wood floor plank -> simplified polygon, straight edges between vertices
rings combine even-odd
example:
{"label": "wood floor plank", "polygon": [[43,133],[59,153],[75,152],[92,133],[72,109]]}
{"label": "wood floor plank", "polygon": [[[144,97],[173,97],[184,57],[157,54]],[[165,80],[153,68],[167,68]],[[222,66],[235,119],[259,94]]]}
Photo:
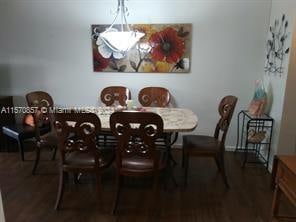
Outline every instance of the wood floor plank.
{"label": "wood floor plank", "polygon": [[[157,200],[157,208],[151,211],[149,205],[152,194],[152,187],[147,179],[143,181],[126,180],[120,198],[117,215],[115,216],[110,215],[115,190],[114,169],[108,169],[103,178],[103,202],[99,203],[96,199],[94,180],[92,176],[83,175],[80,184],[74,184],[71,179],[66,183],[65,194],[61,203],[61,210],[57,211],[53,210],[58,187],[58,180],[57,161],[48,161],[50,154],[44,151],[37,175],[31,176],[32,161],[20,162],[18,152],[0,152],[0,186],[2,193],[4,209],[7,222],[59,222],[66,221],[77,222],[81,221],[86,222],[129,222],[134,221],[181,222],[265,222],[269,221],[272,197],[272,191],[270,187],[270,175],[262,166],[248,166],[241,170],[241,158],[238,154],[226,153],[226,167],[231,189],[226,191],[221,177],[216,168],[215,162],[210,159],[193,158],[190,162],[188,186],[185,190],[183,186],[183,171],[179,164],[174,169],[175,176],[179,185],[176,189],[169,180],[166,186],[162,186]],[[174,150],[174,155],[177,160],[181,159],[180,150]],[[33,160],[33,153],[27,152],[26,157]]]}

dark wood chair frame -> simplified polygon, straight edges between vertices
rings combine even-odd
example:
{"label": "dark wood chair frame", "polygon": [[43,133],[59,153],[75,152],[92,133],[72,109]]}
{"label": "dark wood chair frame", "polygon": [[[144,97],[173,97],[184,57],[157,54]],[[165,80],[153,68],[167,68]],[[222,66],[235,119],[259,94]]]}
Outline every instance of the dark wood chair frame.
{"label": "dark wood chair frame", "polygon": [[107,106],[113,106],[117,103],[122,106],[126,106],[126,101],[131,99],[131,94],[130,90],[126,87],[122,86],[110,86],[105,88],[101,91],[100,96],[101,102],[105,104]]}
{"label": "dark wood chair frame", "polygon": [[[141,105],[145,107],[168,107],[170,103],[171,99],[171,95],[168,89],[162,87],[158,87],[152,86],[150,87],[146,87],[141,89],[138,95],[138,100]],[[177,141],[178,137],[178,133],[164,133],[162,137],[157,141],[158,145],[159,146],[170,147]],[[177,162],[174,159],[169,150],[169,157],[176,166]]]}
{"label": "dark wood chair frame", "polygon": [[[126,101],[131,99],[131,94],[130,90],[126,87],[122,86],[110,86],[105,88],[101,91],[100,96],[101,102],[107,106],[115,106],[117,105],[126,106]],[[111,132],[105,132],[102,131],[98,137],[98,140],[97,138],[99,144],[105,146],[114,146],[116,145],[116,141]]]}
{"label": "dark wood chair frame", "polygon": [[[101,200],[101,193],[102,187],[101,176],[104,170],[105,169],[110,166],[114,159],[114,150],[108,150],[98,146],[96,142],[96,137],[101,129],[101,122],[97,115],[93,113],[77,113],[68,110],[63,113],[55,113],[55,127],[58,138],[58,146],[60,155],[59,172],[59,186],[56,203],[55,204],[55,209],[58,210],[64,191],[64,181],[69,172],[73,173],[75,177],[80,173],[91,173],[96,175],[96,187],[98,199]],[[69,122],[75,123],[70,126]]]}
{"label": "dark wood chair frame", "polygon": [[161,87],[146,87],[142,89],[141,89],[138,95],[138,100],[141,105],[145,107],[149,107],[153,106],[160,107],[166,107],[169,105],[171,98],[171,96],[169,90],[165,88]]}
{"label": "dark wood chair frame", "polygon": [[[221,101],[218,109],[220,116],[220,118],[216,126],[214,136],[212,137],[208,136],[196,135],[183,135],[183,147],[182,164],[185,168],[184,184],[187,186],[188,177],[189,157],[191,156],[210,157],[214,158],[218,168],[221,172],[226,187],[229,188],[229,184],[226,175],[224,163],[225,141],[229,126],[237,101],[237,97],[233,96],[225,96]],[[204,143],[200,141],[198,145],[194,144],[194,141],[189,141],[191,140],[205,141]],[[211,147],[209,150],[209,146]]]}
{"label": "dark wood chair frame", "polygon": [[[53,154],[51,160],[55,160],[56,153],[57,147],[57,137],[54,130],[53,123],[54,119],[53,115],[54,103],[52,98],[47,92],[39,91],[34,91],[26,95],[26,99],[29,107],[32,108],[34,120],[34,127],[36,147],[35,152],[36,150],[36,155],[34,165],[32,170],[32,174],[35,174],[40,160],[40,154],[42,149],[48,147],[53,149]],[[44,133],[40,130],[45,127],[49,129],[49,132]]]}
{"label": "dark wood chair frame", "polygon": [[[154,176],[153,190],[154,192],[154,197],[157,195],[159,182],[160,172],[165,168],[167,160],[161,158],[155,144],[156,139],[162,135],[163,131],[163,120],[158,114],[147,112],[114,112],[110,118],[110,126],[114,135],[117,139],[116,162],[117,171],[116,180],[116,190],[115,199],[112,211],[114,215],[117,208],[120,191],[120,187],[122,183],[122,177],[141,177]],[[125,165],[128,161],[132,162],[137,160],[139,162],[143,161],[142,166],[146,165],[143,163],[151,163],[150,167],[140,167],[137,164],[132,167],[128,167]],[[134,129],[131,124],[136,124],[139,126]]]}

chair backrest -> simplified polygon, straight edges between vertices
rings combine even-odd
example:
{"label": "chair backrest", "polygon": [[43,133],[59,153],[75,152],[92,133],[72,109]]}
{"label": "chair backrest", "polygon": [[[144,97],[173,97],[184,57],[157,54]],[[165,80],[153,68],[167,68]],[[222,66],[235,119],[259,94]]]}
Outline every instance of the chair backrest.
{"label": "chair backrest", "polygon": [[163,121],[161,117],[156,113],[144,112],[116,112],[111,115],[110,120],[110,126],[113,134],[117,140],[117,145],[116,162],[118,170],[122,167],[122,163],[125,159],[129,159],[134,157],[152,161],[154,170],[158,169],[159,158],[156,152],[155,140],[161,136],[163,132]]}
{"label": "chair backrest", "polygon": [[131,93],[129,89],[125,87],[121,86],[111,86],[107,87],[102,90],[100,95],[101,101],[102,102],[107,106],[112,106],[117,104],[115,103],[119,103],[122,106],[126,106],[126,100],[132,99],[131,98]]}
{"label": "chair backrest", "polygon": [[142,106],[146,106],[148,107],[150,106],[165,107],[169,105],[171,96],[169,90],[165,88],[161,87],[148,87],[141,89],[138,95],[138,100]]}
{"label": "chair backrest", "polygon": [[96,135],[100,132],[101,128],[101,124],[100,120],[96,114],[92,113],[76,113],[70,110],[63,112],[59,113],[55,113],[55,119],[54,126],[57,134],[58,140],[58,147],[60,151],[62,163],[64,164],[66,159],[66,154],[73,152],[77,152],[78,154],[89,153],[93,154],[94,159],[97,166],[99,166],[99,157],[100,153],[96,143]]}
{"label": "chair backrest", "polygon": [[28,93],[26,96],[27,103],[29,107],[48,107],[53,108],[54,104],[52,97],[46,92],[40,91],[33,91],[35,92]]}
{"label": "chair backrest", "polygon": [[224,149],[224,146],[227,133],[233,114],[237,101],[237,97],[230,95],[229,96],[225,96],[220,102],[218,109],[220,116],[220,118],[216,126],[214,137],[218,139],[219,139],[220,132],[222,132],[221,139],[221,144]]}
{"label": "chair backrest", "polygon": [[53,117],[52,113],[54,105],[53,99],[52,98],[47,92],[39,91],[33,91],[35,92],[28,93],[26,96],[27,103],[30,108],[32,108],[34,120],[35,130],[35,135],[38,142],[40,139],[40,127],[47,125],[53,130]]}

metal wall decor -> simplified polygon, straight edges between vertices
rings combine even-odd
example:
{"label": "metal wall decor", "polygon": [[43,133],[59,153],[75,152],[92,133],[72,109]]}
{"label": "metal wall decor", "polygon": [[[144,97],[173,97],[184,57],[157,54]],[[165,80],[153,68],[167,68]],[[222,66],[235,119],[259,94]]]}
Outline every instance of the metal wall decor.
{"label": "metal wall decor", "polygon": [[289,53],[289,48],[290,47],[286,48],[285,44],[289,34],[287,30],[288,26],[288,22],[286,18],[285,14],[283,14],[281,20],[276,19],[273,26],[270,26],[270,36],[267,42],[266,62],[265,67],[265,72],[269,74],[270,73],[277,75],[277,74],[281,75],[283,72],[283,63],[285,56],[285,55]]}

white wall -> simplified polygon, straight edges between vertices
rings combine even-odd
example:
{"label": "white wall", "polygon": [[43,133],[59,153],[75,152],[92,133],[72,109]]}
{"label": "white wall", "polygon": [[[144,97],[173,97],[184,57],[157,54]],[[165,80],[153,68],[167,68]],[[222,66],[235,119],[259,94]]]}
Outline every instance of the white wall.
{"label": "white wall", "polygon": [[[22,97],[29,91],[40,89],[50,93],[57,104],[72,105],[98,105],[98,93],[104,87],[110,85],[124,85],[130,88],[135,99],[139,89],[145,86],[165,86],[171,91],[178,106],[192,109],[199,116],[199,125],[195,132],[212,134],[217,120],[217,106],[219,101],[224,95],[231,94],[236,95],[239,99],[236,111],[246,108],[251,99],[254,89],[254,81],[261,75],[264,64],[265,41],[269,23],[271,0],[254,1],[244,0],[218,0],[214,1],[188,0],[131,0],[127,2],[131,14],[128,19],[130,23],[193,23],[191,74],[162,74],[96,73],[92,72],[92,57],[90,33],[90,24],[109,24],[114,16],[110,14],[110,10],[115,8],[117,0],[62,0],[58,1],[42,0],[0,1],[0,70],[1,76],[0,93],[11,94]],[[227,144],[233,146],[236,139],[236,127],[234,118]]]}
{"label": "white wall", "polygon": [[[270,87],[273,95],[273,102],[270,114],[275,120],[275,124],[273,136],[272,152],[271,159],[274,154],[281,153],[292,153],[292,151],[286,150],[286,147],[280,147],[279,144],[281,131],[286,129],[281,129],[282,119],[285,115],[283,112],[283,106],[285,97],[285,93],[288,75],[289,59],[290,53],[284,60],[283,68],[284,66],[284,72],[281,76],[272,74],[264,76],[266,84]],[[290,33],[289,39],[288,37],[286,46],[289,47],[291,44],[291,39],[293,23],[293,17],[296,16],[296,0],[273,0],[272,5],[270,21],[270,25],[274,24],[275,19],[281,19],[282,15],[285,14],[287,19],[289,22],[288,30]],[[294,132],[294,139],[296,135],[296,132]]]}
{"label": "white wall", "polygon": [[284,102],[283,107],[283,115],[281,123],[281,129],[279,139],[279,143],[277,153],[284,154],[296,154],[296,117],[295,119],[296,107],[295,87],[296,83],[296,16],[294,19],[293,29],[291,37],[292,41],[290,49],[290,53],[289,64],[288,68],[286,85]]}

